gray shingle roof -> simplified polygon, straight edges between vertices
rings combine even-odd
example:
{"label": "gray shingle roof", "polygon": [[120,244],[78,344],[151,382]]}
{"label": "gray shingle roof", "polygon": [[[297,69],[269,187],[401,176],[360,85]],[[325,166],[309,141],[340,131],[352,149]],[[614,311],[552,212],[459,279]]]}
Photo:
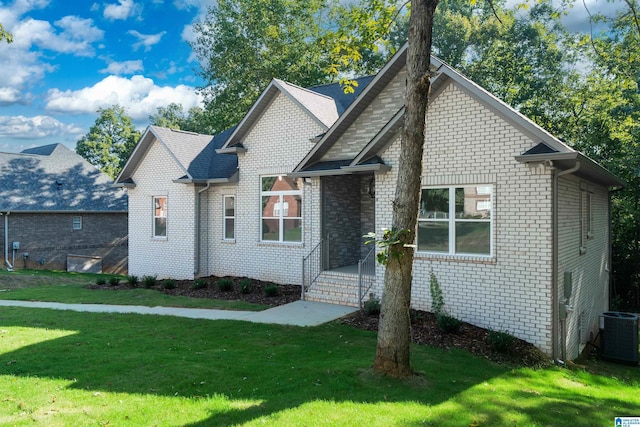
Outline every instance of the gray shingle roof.
{"label": "gray shingle roof", "polygon": [[25,150],[20,153],[0,153],[0,211],[49,212],[53,211],[80,212],[94,211],[109,212],[127,211],[127,196],[125,191],[111,188],[111,179],[72,151],[59,143]]}

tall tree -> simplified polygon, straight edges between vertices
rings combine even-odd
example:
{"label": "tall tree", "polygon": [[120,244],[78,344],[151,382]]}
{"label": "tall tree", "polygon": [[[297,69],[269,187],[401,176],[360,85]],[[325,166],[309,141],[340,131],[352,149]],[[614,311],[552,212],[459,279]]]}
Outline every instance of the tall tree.
{"label": "tall tree", "polygon": [[205,111],[199,107],[194,107],[190,109],[185,113],[183,106],[177,103],[172,103],[163,107],[158,107],[155,114],[149,117],[149,121],[151,125],[159,126],[174,129],[205,134],[210,134],[212,131],[208,124]]}
{"label": "tall tree", "polygon": [[219,0],[215,7],[210,8],[204,20],[193,26],[197,37],[191,46],[200,60],[202,77],[207,81],[207,86],[202,89],[207,110],[210,114],[210,126],[216,133],[236,124],[242,117],[274,76],[305,87],[329,81],[330,76],[324,71],[327,67],[330,47],[321,43],[322,25],[328,25],[327,0]]}
{"label": "tall tree", "polygon": [[393,201],[392,228],[385,237],[389,243],[376,352],[373,369],[391,377],[406,377],[412,374],[410,359],[410,310],[413,258],[413,247],[420,192],[420,178],[422,174],[422,162],[425,137],[425,123],[431,75],[430,71],[433,23],[438,0],[411,0],[411,14],[410,18],[406,69],[407,76],[404,125],[401,138],[401,147],[395,196]]}
{"label": "tall tree", "polygon": [[0,22],[0,42],[5,41],[8,43],[12,43],[13,39],[13,35],[9,32],[5,30],[2,24]]}
{"label": "tall tree", "polygon": [[98,109],[99,116],[91,127],[88,133],[79,140],[76,145],[76,152],[99,169],[112,178],[116,177],[128,159],[140,137],[140,133],[135,128],[130,117],[126,113],[125,109],[117,104],[109,108],[102,108]]}

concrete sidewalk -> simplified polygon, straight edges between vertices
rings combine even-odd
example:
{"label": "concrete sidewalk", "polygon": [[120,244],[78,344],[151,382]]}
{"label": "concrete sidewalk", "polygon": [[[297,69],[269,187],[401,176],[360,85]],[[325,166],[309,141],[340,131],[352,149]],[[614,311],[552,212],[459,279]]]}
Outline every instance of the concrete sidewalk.
{"label": "concrete sidewalk", "polygon": [[39,308],[101,313],[127,313],[161,315],[210,320],[239,320],[257,323],[277,324],[299,326],[316,326],[342,317],[358,310],[357,308],[316,302],[298,301],[265,310],[260,312],[168,307],[154,307],[123,305],[84,304],[69,304],[50,302],[41,302],[10,300],[0,300],[0,306],[7,306],[31,308]]}

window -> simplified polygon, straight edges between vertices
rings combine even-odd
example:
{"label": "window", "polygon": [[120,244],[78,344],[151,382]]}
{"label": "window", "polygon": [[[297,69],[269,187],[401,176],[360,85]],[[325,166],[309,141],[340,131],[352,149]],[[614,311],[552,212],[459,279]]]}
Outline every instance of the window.
{"label": "window", "polygon": [[235,237],[235,196],[224,196],[224,240],[233,240]]}
{"label": "window", "polygon": [[261,241],[290,242],[302,242],[302,201],[301,180],[282,176],[261,177]]}
{"label": "window", "polygon": [[492,234],[492,198],[493,186],[481,185],[483,186],[458,186],[434,188],[426,188],[422,189],[417,234],[417,243],[418,251],[436,253],[489,256],[493,253]]}
{"label": "window", "polygon": [[153,196],[153,237],[160,238],[167,238],[167,196]]}
{"label": "window", "polygon": [[72,230],[81,230],[82,228],[82,216],[74,216],[72,220]]}

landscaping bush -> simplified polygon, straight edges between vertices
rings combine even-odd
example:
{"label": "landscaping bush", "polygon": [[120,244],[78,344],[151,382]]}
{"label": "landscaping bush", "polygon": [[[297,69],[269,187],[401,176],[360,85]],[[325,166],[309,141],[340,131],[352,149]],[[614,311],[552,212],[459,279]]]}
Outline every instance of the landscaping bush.
{"label": "landscaping bush", "polygon": [[132,286],[135,287],[137,286],[139,280],[137,276],[133,275],[129,275],[128,277],[127,275],[127,283]]}
{"label": "landscaping bush", "polygon": [[175,289],[177,286],[176,281],[172,279],[166,279],[162,282],[162,286],[166,289]]}
{"label": "landscaping bush", "polygon": [[207,287],[208,285],[208,284],[207,280],[203,279],[196,279],[193,284],[191,288],[194,289],[203,289]]}
{"label": "landscaping bush", "polygon": [[233,282],[231,279],[227,278],[222,278],[217,281],[217,286],[219,290],[225,292],[229,292],[233,290]]}
{"label": "landscaping bush", "polygon": [[113,276],[109,278],[108,281],[111,286],[118,286],[120,282],[120,278],[115,276]]}
{"label": "landscaping bush", "polygon": [[252,282],[251,279],[245,278],[239,281],[240,292],[244,294],[249,294],[251,291],[252,286]]}
{"label": "landscaping bush", "polygon": [[366,314],[370,316],[378,315],[380,314],[381,306],[380,299],[376,298],[372,293],[369,298],[363,305],[363,309]]}
{"label": "landscaping bush", "polygon": [[104,286],[106,283],[106,278],[102,277],[98,277],[95,283],[100,286]]}
{"label": "landscaping bush", "polygon": [[497,352],[507,354],[511,353],[515,345],[516,339],[513,335],[509,334],[508,331],[497,331],[489,329],[487,337],[487,341],[492,349]]}
{"label": "landscaping bush", "polygon": [[448,333],[458,333],[462,324],[460,320],[454,317],[447,314],[441,314],[436,317],[438,326],[443,332]]}
{"label": "landscaping bush", "polygon": [[152,276],[146,275],[142,277],[141,281],[144,287],[146,288],[150,288],[154,286],[156,281],[156,276]]}
{"label": "landscaping bush", "polygon": [[270,284],[266,286],[265,285],[264,291],[266,296],[273,297],[278,295],[279,293],[279,289],[277,285],[275,284]]}

